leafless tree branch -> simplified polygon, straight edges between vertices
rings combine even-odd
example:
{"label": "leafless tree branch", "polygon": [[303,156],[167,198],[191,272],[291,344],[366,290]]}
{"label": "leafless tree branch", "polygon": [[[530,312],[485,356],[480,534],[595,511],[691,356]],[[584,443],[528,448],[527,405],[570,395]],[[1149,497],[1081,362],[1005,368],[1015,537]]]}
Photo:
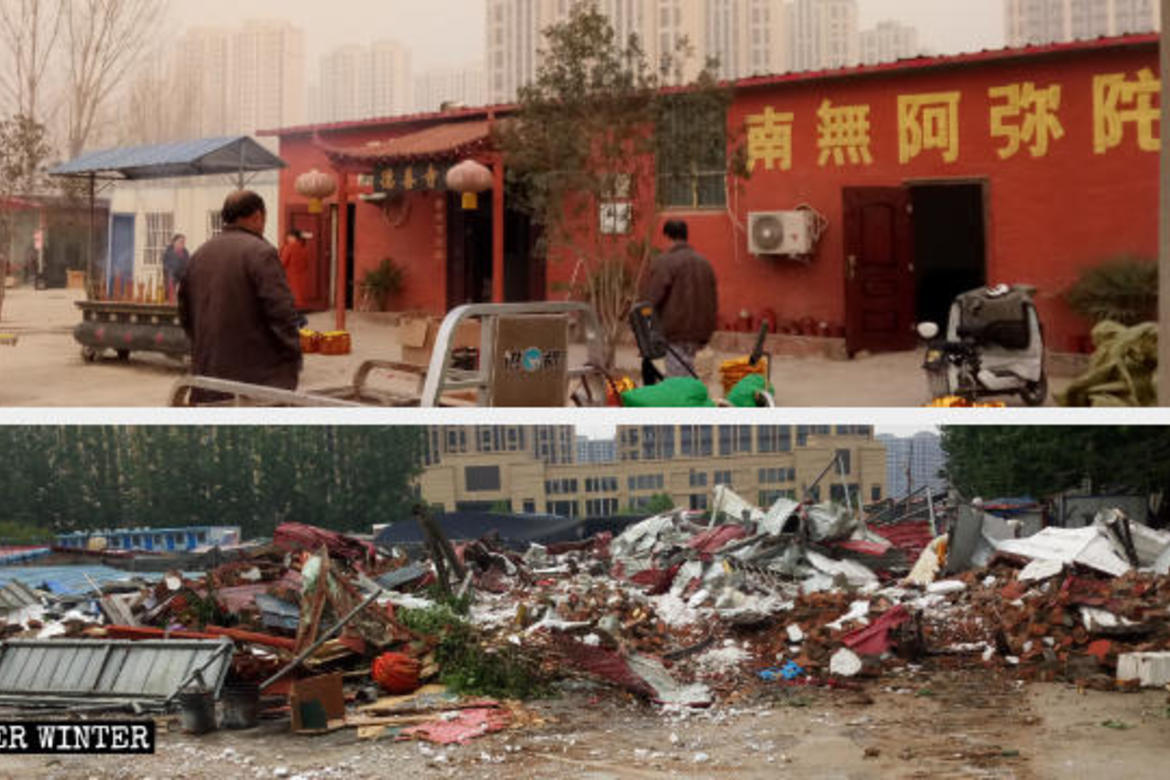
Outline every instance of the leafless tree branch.
{"label": "leafless tree branch", "polygon": [[15,109],[14,113],[40,120],[42,86],[53,61],[62,25],[62,18],[69,0],[0,0],[0,42],[9,53],[6,62],[0,61],[0,92]]}
{"label": "leafless tree branch", "polygon": [[68,92],[67,143],[70,154],[75,157],[84,149],[94,131],[102,110],[114,91],[120,86],[131,68],[138,64],[161,28],[164,17],[164,4],[159,0],[68,0],[65,27],[65,36],[68,52]]}

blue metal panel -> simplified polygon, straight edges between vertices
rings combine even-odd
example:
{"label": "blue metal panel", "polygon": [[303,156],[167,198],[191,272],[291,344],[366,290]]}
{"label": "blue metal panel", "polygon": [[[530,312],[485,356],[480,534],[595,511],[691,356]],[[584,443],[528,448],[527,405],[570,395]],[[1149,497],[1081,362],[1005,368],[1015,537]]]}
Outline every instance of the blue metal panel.
{"label": "blue metal panel", "polygon": [[116,175],[130,180],[221,174],[232,174],[243,171],[261,171],[286,167],[285,163],[249,136],[230,136],[139,147],[111,149],[90,153],[53,168],[48,172],[52,176]]}
{"label": "blue metal panel", "polygon": [[83,566],[22,566],[0,567],[0,587],[11,581],[16,580],[37,589],[48,583],[52,592],[65,595],[92,594],[93,589],[85,575],[100,585],[109,582],[122,582],[132,578],[155,581],[163,576],[159,573],[135,572],[133,574],[110,567],[98,565]]}

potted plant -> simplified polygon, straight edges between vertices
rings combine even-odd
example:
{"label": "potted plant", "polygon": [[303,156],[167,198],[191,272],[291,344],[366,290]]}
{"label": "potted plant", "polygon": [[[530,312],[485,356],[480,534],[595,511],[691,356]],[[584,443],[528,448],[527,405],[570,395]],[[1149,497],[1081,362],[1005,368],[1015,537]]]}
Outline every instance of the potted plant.
{"label": "potted plant", "polygon": [[1158,319],[1158,266],[1153,260],[1135,256],[1122,256],[1084,271],[1076,283],[1065,295],[1065,299],[1072,309],[1095,324],[1108,320],[1130,327]]}
{"label": "potted plant", "polygon": [[370,311],[386,311],[390,299],[401,291],[404,285],[405,272],[392,258],[384,258],[376,268],[367,272],[360,286],[365,310]]}

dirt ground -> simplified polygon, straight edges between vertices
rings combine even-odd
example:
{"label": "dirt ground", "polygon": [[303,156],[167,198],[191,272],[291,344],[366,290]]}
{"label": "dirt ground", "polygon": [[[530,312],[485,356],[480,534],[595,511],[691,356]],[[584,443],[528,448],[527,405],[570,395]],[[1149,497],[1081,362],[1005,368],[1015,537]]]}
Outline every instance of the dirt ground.
{"label": "dirt ground", "polygon": [[[7,291],[0,332],[18,336],[16,347],[0,347],[0,407],[154,407],[167,405],[172,385],[188,371],[184,362],[148,353],[136,353],[124,364],[111,355],[93,365],[83,361],[71,334],[81,317],[74,304],[81,294],[64,290],[36,291],[26,287]],[[777,357],[772,370],[780,407],[919,407],[928,399],[918,351],[870,356],[847,362],[816,358]],[[372,358],[395,360],[402,358],[396,328],[375,315],[352,314],[348,323],[354,339],[354,354],[344,357],[307,356],[301,387],[309,390],[347,385],[360,362]],[[619,368],[631,375],[638,376],[640,363],[632,347],[619,350]],[[332,314],[326,313],[311,317],[313,328],[332,330]],[[1062,389],[1068,380],[1053,381],[1054,391]],[[718,355],[718,361],[738,355]]]}
{"label": "dirt ground", "polygon": [[440,747],[417,742],[359,741],[351,729],[315,738],[292,736],[280,722],[268,722],[253,730],[193,737],[174,732],[160,734],[158,754],[146,757],[6,757],[0,760],[0,778],[267,778],[396,777],[523,778],[788,777],[847,778],[976,778],[1165,777],[1166,744],[1170,734],[1170,703],[1164,690],[1132,694],[1085,692],[1060,684],[1023,684],[990,671],[910,672],[863,684],[860,690],[781,688],[762,683],[712,710],[666,713],[607,691],[577,687],[559,698],[529,705],[536,722],[455,747]]}

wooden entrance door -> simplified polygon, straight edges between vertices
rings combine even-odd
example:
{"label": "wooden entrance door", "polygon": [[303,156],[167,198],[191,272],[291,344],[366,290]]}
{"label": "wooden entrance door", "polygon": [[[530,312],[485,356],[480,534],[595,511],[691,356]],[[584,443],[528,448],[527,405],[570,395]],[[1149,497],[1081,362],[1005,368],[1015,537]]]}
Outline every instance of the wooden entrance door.
{"label": "wooden entrance door", "polygon": [[[305,301],[300,302],[305,310],[314,311],[324,311],[332,307],[329,298],[331,255],[329,247],[330,242],[325,230],[325,221],[322,214],[310,214],[306,207],[293,207],[288,214],[290,227],[300,231],[304,237],[309,260],[304,290]],[[279,240],[284,241],[283,235]]]}
{"label": "wooden entrance door", "polygon": [[910,192],[903,188],[851,188],[844,191],[847,348],[851,354],[864,350],[875,352],[912,350],[918,340],[914,330],[915,290],[913,225]]}

